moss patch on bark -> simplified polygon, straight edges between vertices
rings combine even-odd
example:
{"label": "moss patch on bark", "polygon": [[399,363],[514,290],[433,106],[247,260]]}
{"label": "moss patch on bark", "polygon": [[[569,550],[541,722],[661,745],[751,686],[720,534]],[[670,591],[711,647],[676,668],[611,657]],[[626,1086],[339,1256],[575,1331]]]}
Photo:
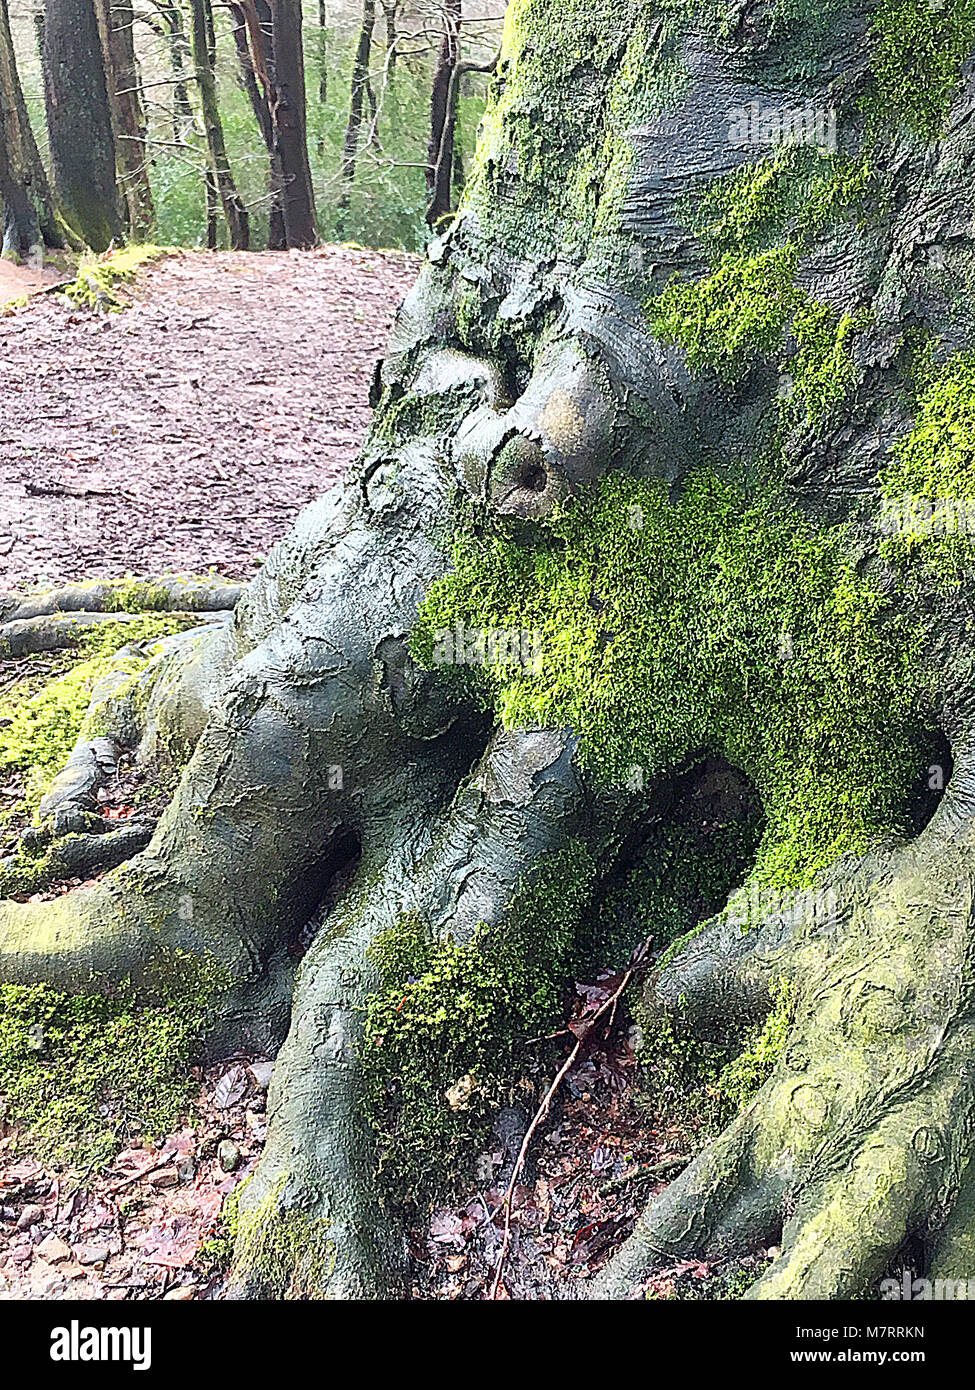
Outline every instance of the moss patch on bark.
{"label": "moss patch on bark", "polygon": [[897,828],[920,767],[932,682],[921,661],[922,632],[890,598],[881,594],[846,555],[844,527],[817,532],[772,493],[756,496],[702,468],[673,502],[664,484],[615,475],[528,541],[498,528],[457,544],[454,573],[431,588],[413,644],[419,660],[431,663],[438,634],[456,628],[531,629],[540,635],[540,671],[500,664],[449,669],[486,693],[507,726],[573,727],[582,739],[584,761],[597,781],[621,790],[639,767],[647,784],[713,752],[745,771],[762,798],[767,824],[756,867],[756,877],[784,888],[807,886],[845,850],[863,850],[872,837]]}

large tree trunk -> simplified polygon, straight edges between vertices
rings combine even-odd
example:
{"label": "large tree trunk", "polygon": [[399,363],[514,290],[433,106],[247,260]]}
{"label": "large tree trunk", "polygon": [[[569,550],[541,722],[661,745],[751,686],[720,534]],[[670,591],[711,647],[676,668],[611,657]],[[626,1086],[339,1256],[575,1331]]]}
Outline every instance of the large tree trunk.
{"label": "large tree trunk", "polygon": [[[0,979],[87,989],[195,975],[213,994],[212,1052],[282,1044],[269,1096],[267,1150],[240,1197],[233,1289],[242,1297],[395,1296],[407,1259],[392,1197],[397,1161],[445,1175],[452,1119],[444,1091],[556,1027],[561,993],[582,954],[605,950],[600,913],[648,857],[646,881],[620,914],[624,933],[666,920],[651,827],[683,829],[688,769],[723,758],[754,783],[764,811],[764,837],[742,890],[658,959],[642,1004],[648,1047],[739,1049],[778,998],[790,1000],[754,1095],[658,1199],[592,1290],[599,1297],[633,1296],[661,1260],[728,1258],[759,1245],[781,1248],[748,1297],[847,1298],[867,1292],[910,1238],[933,1274],[965,1275],[972,1241],[974,821],[971,538],[905,520],[904,497],[975,497],[975,327],[965,305],[972,243],[975,85],[959,58],[975,41],[925,9],[927,48],[846,8],[826,26],[751,6],[718,23],[637,0],[612,8],[522,0],[509,10],[499,73],[462,213],[438,239],[398,320],[380,376],[375,426],[352,477],[305,510],[238,603],[233,623],[194,633],[155,663],[123,710],[103,699],[96,727],[139,726],[141,751],[189,755],[178,789],[147,849],[118,870],[52,901],[0,905]],[[950,747],[955,769],[937,812],[921,814],[913,794],[935,730]],[[58,597],[8,608],[0,639],[24,645]]]}
{"label": "large tree trunk", "polygon": [[69,224],[93,250],[102,251],[122,235],[123,222],[116,181],[116,155],[103,55],[94,0],[46,0],[43,61],[46,112],[55,189]]}

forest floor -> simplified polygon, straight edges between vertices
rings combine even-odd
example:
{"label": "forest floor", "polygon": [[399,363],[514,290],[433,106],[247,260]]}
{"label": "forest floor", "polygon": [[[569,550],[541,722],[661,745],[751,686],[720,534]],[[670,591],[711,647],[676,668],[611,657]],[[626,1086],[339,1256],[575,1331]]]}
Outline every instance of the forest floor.
{"label": "forest floor", "polygon": [[[215,569],[228,577],[248,578],[303,505],[323,492],[353,458],[365,432],[371,371],[383,352],[394,310],[416,276],[418,258],[401,253],[327,247],[307,253],[179,253],[148,267],[134,283],[126,312],[101,315],[73,308],[59,294],[40,294],[0,318],[0,589],[20,589],[75,580]],[[29,291],[21,272],[16,286],[0,281],[0,298]]]}

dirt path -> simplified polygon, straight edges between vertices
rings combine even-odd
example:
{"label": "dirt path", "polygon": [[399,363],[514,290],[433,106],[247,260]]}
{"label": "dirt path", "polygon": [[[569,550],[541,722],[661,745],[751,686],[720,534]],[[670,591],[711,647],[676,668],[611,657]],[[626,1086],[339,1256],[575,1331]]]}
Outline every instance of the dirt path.
{"label": "dirt path", "polygon": [[417,260],[406,255],[330,247],[307,253],[182,253],[147,270],[135,285],[133,308],[104,317],[73,311],[52,297],[41,297],[0,321],[0,588],[23,588],[46,582],[215,568],[232,577],[247,577],[304,503],[323,491],[353,458],[368,420],[367,392],[375,361],[382,353],[393,312],[416,275]]}

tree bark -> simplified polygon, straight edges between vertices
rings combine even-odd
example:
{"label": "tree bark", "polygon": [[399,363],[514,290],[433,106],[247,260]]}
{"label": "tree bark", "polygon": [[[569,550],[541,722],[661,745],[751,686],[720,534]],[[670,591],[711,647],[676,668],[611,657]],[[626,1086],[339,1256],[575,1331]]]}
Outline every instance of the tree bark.
{"label": "tree bark", "polygon": [[[933,1274],[964,1275],[973,1228],[975,841],[974,594],[967,532],[953,551],[887,525],[899,493],[970,498],[975,332],[963,292],[972,255],[975,81],[960,61],[939,88],[884,85],[908,51],[873,29],[873,9],[809,27],[799,14],[781,31],[762,6],[714,25],[640,0],[612,9],[529,0],[509,9],[500,66],[462,214],[434,241],[377,374],[374,428],[350,477],[303,511],[236,606],[233,622],[194,632],[151,664],[135,692],[99,696],[90,727],[183,767],[178,789],[146,849],[96,882],[48,901],[0,902],[0,980],[88,990],[182,978],[191,961],[212,1000],[211,1054],[280,1047],[268,1102],[268,1146],[240,1197],[232,1289],[241,1298],[396,1297],[409,1266],[389,1179],[392,1142],[446,1180],[447,1090],[483,1071],[505,1024],[509,1066],[559,1020],[529,1032],[526,1000],[557,1012],[581,951],[602,950],[599,915],[642,864],[652,885],[624,903],[627,932],[665,920],[652,827],[672,830],[685,860],[692,769],[730,762],[760,797],[765,822],[753,867],[740,888],[694,910],[648,979],[641,1015],[662,1063],[718,1043],[742,1054],[783,986],[792,1001],[747,1103],[647,1208],[633,1236],[585,1291],[609,1299],[639,1296],[652,1273],[674,1259],[731,1260],[757,1248],[779,1248],[746,1297],[844,1299],[869,1294],[911,1237]],[[951,748],[952,776],[934,815],[919,816],[911,792],[933,731]],[[27,645],[56,597],[6,606],[0,643]],[[404,1126],[411,1083],[430,1131]],[[757,126],[748,111],[756,93],[775,93]],[[785,146],[780,130],[812,103]]]}
{"label": "tree bark", "polygon": [[356,170],[363,113],[363,104],[368,84],[372,45],[372,38],[376,15],[375,0],[363,0],[362,17],[352,71],[349,112],[343,144],[341,171],[341,189],[337,206],[337,227],[340,235],[346,228]]}
{"label": "tree bark", "polygon": [[93,250],[102,251],[123,234],[123,222],[116,181],[116,154],[102,48],[93,0],[46,0],[43,62],[46,112],[55,189],[69,224]]}
{"label": "tree bark", "polygon": [[398,16],[399,0],[383,0],[382,4],[387,58],[386,63],[387,73],[391,75],[395,70],[398,56]]}
{"label": "tree bark", "polygon": [[[215,190],[223,210],[229,233],[231,248],[246,251],[249,247],[249,216],[236,188],[226,151],[223,128],[219,108],[213,62],[212,23],[207,0],[191,0],[192,26],[192,50],[199,88],[208,156],[207,188]],[[211,239],[212,216],[208,216],[208,246]]]}
{"label": "tree bark", "polygon": [[59,218],[30,124],[19,76],[10,28],[7,1],[0,2],[0,141],[4,145],[1,195],[4,211],[3,254],[29,258],[40,254],[41,243],[53,248],[62,248],[65,242],[63,221]]}
{"label": "tree bark", "polygon": [[190,46],[187,40],[181,11],[177,3],[164,0],[152,0],[161,18],[167,35],[173,81],[173,138],[177,145],[182,144],[193,125],[193,111],[187,83],[187,70],[191,56]]}
{"label": "tree bark", "polygon": [[292,248],[310,248],[317,243],[317,231],[315,209],[307,146],[305,78],[302,33],[302,14],[300,0],[271,0],[273,64],[269,69],[272,81],[270,103],[274,129],[274,151],[277,171],[282,185],[280,192],[287,247]]}
{"label": "tree bark", "polygon": [[462,0],[445,0],[442,16],[443,34],[434,71],[431,104],[431,125],[426,176],[428,199],[426,219],[431,227],[450,212],[452,185],[455,167],[455,139],[458,93],[458,74],[461,46]]}
{"label": "tree bark", "polygon": [[126,208],[129,233],[134,240],[148,240],[156,221],[149,173],[146,118],[143,105],[140,74],[136,59],[133,33],[135,18],[131,0],[95,0],[105,61],[107,88],[118,161],[118,177]]}
{"label": "tree bark", "polygon": [[328,97],[328,45],[330,33],[326,0],[319,0],[318,11],[318,51],[319,69],[318,98],[321,105],[326,104]]}
{"label": "tree bark", "polygon": [[255,5],[236,4],[231,6],[234,39],[237,50],[242,83],[250,101],[268,153],[270,197],[268,250],[285,250],[288,244],[285,226],[282,183],[275,147],[275,131],[269,98],[270,84],[270,69],[273,65],[273,38],[269,10],[262,5],[259,13]]}

